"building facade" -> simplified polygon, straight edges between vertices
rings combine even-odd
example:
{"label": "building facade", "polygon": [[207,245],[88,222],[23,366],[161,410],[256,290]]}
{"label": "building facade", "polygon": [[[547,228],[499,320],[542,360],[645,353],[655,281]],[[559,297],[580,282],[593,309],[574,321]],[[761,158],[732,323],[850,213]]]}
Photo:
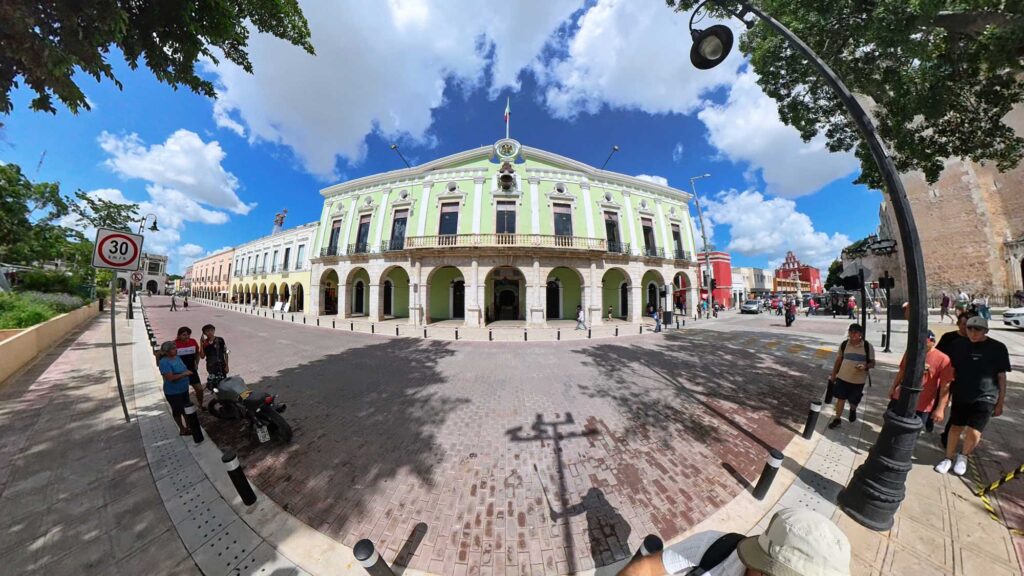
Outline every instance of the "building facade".
{"label": "building facade", "polygon": [[792,280],[799,280],[808,287],[800,292],[815,294],[820,294],[824,293],[824,289],[819,269],[815,267],[801,263],[797,258],[792,251],[788,251],[784,261],[776,270],[774,274],[776,278],[782,278]]}
{"label": "building facade", "polygon": [[193,268],[190,264],[185,270],[183,276],[179,285],[179,289],[186,294],[191,294],[191,286],[192,280]]}
{"label": "building facade", "polygon": [[542,326],[550,320],[576,318],[578,306],[583,308],[588,324],[600,324],[609,317],[638,323],[649,305],[669,307],[672,285],[696,295],[688,193],[594,167],[504,138],[491,147],[473,149],[418,166],[357,179],[321,190],[325,200],[314,249],[312,307],[318,314],[344,317],[399,318],[417,326],[442,321],[475,327],[500,320]]}
{"label": "building facade", "polygon": [[[954,293],[962,289],[969,294],[988,294],[993,305],[1012,304],[1011,296],[1024,288],[1024,164],[1001,173],[993,163],[986,165],[948,158],[936,184],[929,184],[922,173],[912,172],[901,175],[913,213],[924,258],[927,292],[932,307],[937,306],[941,292]],[[890,255],[867,254],[856,257],[872,271],[871,280],[877,280],[886,271],[896,278],[893,294],[893,302],[907,300],[906,281],[903,252],[890,202],[887,197],[879,211],[878,238],[896,240],[896,252]],[[1024,136],[1024,107],[1017,106],[1003,119],[1019,136]],[[844,262],[852,259],[844,256]]]}
{"label": "building facade", "polygon": [[788,276],[775,276],[773,279],[773,287],[772,291],[774,294],[789,295],[800,295],[812,293],[810,284],[799,279],[794,275]]}
{"label": "building facade", "polygon": [[[142,252],[139,271],[142,275],[142,280],[136,283],[136,289],[153,294],[164,294],[167,281],[167,256]],[[133,272],[119,272],[117,284],[120,289],[126,289],[131,278]]]}
{"label": "building facade", "polygon": [[774,288],[773,279],[773,275],[770,271],[763,269],[751,267],[739,267],[732,269],[741,276],[747,298],[762,297],[771,293]]}
{"label": "building facade", "polygon": [[234,249],[232,248],[194,261],[191,267],[191,293],[192,297],[204,298],[227,302],[229,298],[231,277],[234,270]]}
{"label": "building facade", "polygon": [[233,261],[229,292],[231,302],[260,307],[269,307],[294,312],[304,312],[310,308],[310,257],[318,228],[318,222],[309,223],[290,229],[281,230],[281,223],[275,220],[274,231],[269,235],[236,247],[232,255]]}
{"label": "building facade", "polygon": [[[714,301],[727,308],[731,308],[734,304],[733,295],[731,257],[728,253],[719,251],[711,251],[708,255],[716,286],[713,291]],[[699,253],[696,258],[700,276],[703,283],[700,293],[702,300],[707,298],[707,287],[709,280],[706,271],[706,261],[704,253]]]}

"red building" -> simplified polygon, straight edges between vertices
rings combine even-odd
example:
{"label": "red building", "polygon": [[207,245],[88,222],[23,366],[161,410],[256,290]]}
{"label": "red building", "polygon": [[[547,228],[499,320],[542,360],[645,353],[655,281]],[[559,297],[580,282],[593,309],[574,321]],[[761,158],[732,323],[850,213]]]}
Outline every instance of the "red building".
{"label": "red building", "polygon": [[776,278],[793,279],[798,279],[808,284],[810,293],[815,294],[823,294],[824,290],[820,275],[819,269],[805,264],[801,264],[792,251],[788,251],[784,262],[775,272]]}
{"label": "red building", "polygon": [[[732,307],[732,278],[731,257],[727,252],[713,251],[708,254],[716,286],[713,292],[714,301],[726,307]],[[698,264],[698,274],[702,284],[700,294],[701,299],[706,299],[708,282],[706,274],[706,259],[704,253],[698,253],[696,257]]]}

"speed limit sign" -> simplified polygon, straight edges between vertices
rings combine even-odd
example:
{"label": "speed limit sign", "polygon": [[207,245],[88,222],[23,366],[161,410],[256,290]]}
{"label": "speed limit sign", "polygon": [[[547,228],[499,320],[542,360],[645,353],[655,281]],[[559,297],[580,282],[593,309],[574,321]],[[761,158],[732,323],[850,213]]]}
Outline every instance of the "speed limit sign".
{"label": "speed limit sign", "polygon": [[95,249],[93,257],[93,267],[127,271],[134,271],[139,269],[143,240],[142,236],[121,231],[105,229],[98,229],[95,244]]}

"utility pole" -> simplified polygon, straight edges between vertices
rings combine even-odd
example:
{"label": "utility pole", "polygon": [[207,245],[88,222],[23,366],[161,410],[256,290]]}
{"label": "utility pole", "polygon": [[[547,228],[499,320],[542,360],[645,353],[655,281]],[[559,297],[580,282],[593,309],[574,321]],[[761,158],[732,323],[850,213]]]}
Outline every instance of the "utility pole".
{"label": "utility pole", "polygon": [[708,276],[707,284],[709,305],[708,312],[712,315],[714,308],[714,297],[713,293],[714,275],[710,260],[709,251],[704,222],[699,200],[695,188],[695,180],[710,177],[710,174],[706,173],[702,175],[690,178],[691,186],[700,223],[704,255]]}

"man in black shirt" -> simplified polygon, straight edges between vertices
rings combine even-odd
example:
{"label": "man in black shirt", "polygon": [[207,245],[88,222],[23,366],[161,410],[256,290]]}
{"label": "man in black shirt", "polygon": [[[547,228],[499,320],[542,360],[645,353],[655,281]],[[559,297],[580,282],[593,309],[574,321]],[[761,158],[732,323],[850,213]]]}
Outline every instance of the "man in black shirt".
{"label": "man in black shirt", "polygon": [[[951,426],[949,440],[946,446],[946,458],[934,466],[937,472],[944,474],[952,468],[954,474],[963,475],[966,471],[966,457],[972,453],[980,441],[982,433],[990,418],[1002,414],[1006,389],[1006,373],[1011,370],[1008,351],[1005,345],[987,337],[988,325],[984,318],[976,316],[966,320],[967,338],[960,338],[951,345],[949,355],[955,371],[955,379],[948,390],[952,397],[952,405],[949,416]],[[940,398],[934,419],[941,421],[947,398]],[[965,435],[962,453],[957,454],[957,447],[961,434]]]}
{"label": "man in black shirt", "polygon": [[200,347],[200,358],[205,359],[207,371],[209,376],[218,376],[223,377],[227,375],[228,371],[228,352],[224,339],[215,335],[215,327],[211,324],[203,325]]}
{"label": "man in black shirt", "polygon": [[[968,319],[976,315],[975,313],[965,311],[960,313],[957,317],[957,330],[943,334],[936,345],[935,348],[949,356],[953,343],[962,338],[967,338],[966,324]],[[950,428],[950,422],[947,418],[945,429],[941,435],[940,443],[943,448],[947,445]],[[930,414],[925,426],[927,431],[931,432],[933,428],[933,419]],[[936,405],[932,409],[938,408],[939,397],[936,396]]]}

